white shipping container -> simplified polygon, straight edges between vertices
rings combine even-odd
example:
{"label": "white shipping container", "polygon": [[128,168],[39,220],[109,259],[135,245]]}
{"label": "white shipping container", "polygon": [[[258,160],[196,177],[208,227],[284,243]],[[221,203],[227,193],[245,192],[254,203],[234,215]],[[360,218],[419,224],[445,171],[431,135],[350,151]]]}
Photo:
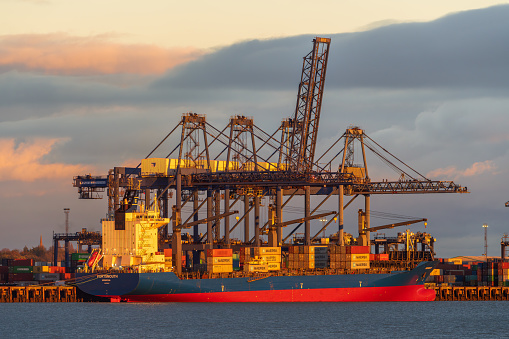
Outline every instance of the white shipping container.
{"label": "white shipping container", "polygon": [[369,269],[370,267],[370,262],[368,261],[356,261],[358,262],[353,261],[351,262],[346,262],[346,268],[349,269]]}
{"label": "white shipping container", "polygon": [[233,263],[233,258],[231,257],[207,257],[207,264],[210,265],[232,265]]}

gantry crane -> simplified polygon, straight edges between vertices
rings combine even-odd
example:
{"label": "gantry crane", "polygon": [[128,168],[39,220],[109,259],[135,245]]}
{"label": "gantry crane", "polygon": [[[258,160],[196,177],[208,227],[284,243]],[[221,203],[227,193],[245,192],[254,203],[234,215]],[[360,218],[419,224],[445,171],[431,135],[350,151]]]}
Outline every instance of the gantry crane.
{"label": "gantry crane", "polygon": [[[202,251],[206,248],[231,247],[230,234],[239,224],[244,223],[244,246],[261,244],[261,234],[268,234],[272,246],[282,246],[286,240],[282,236],[282,227],[292,224],[298,224],[291,234],[301,225],[305,225],[305,244],[309,245],[318,234],[311,238],[309,222],[327,215],[331,216],[320,232],[337,218],[340,234],[343,230],[343,212],[358,196],[365,195],[365,229],[370,229],[370,194],[466,193],[467,189],[450,181],[434,181],[427,179],[392,155],[357,127],[351,127],[319,157],[315,158],[330,39],[317,37],[313,41],[313,49],[304,59],[294,117],[283,121],[274,133],[270,134],[257,127],[253,120],[242,115],[233,116],[226,127],[219,129],[208,123],[204,114],[184,113],[179,122],[147,156],[145,160],[155,159],[156,151],[164,151],[164,160],[170,160],[168,168],[158,174],[143,173],[140,168],[116,167],[109,172],[106,182],[94,187],[93,193],[107,186],[110,216],[135,207],[137,199],[145,199],[145,207],[157,202],[162,217],[171,219],[173,258],[178,261],[180,251]],[[366,155],[369,150],[401,174],[398,181],[385,180],[373,181],[372,173],[368,174]],[[304,197],[303,216],[289,220],[283,218],[283,211],[295,197]],[[268,221],[262,226],[260,212],[261,200],[264,196],[271,198]],[[333,196],[338,196],[337,211],[318,210]],[[193,239],[182,247],[181,229],[193,228]],[[238,211],[234,208],[238,202],[244,203],[236,222],[231,227],[229,217]],[[361,142],[362,162],[356,164],[354,148],[356,142]],[[89,181],[75,180],[75,187],[86,193]],[[168,226],[164,226],[160,234],[166,245],[169,241]],[[311,196],[324,198],[315,208],[311,208]],[[208,226],[205,234],[199,234],[199,224]],[[343,148],[337,152],[332,150],[344,139]],[[169,152],[164,147],[166,141],[174,142]],[[250,221],[254,221],[254,238],[250,232]],[[191,203],[192,214],[183,208]],[[180,137],[171,135],[181,127]],[[344,203],[344,196],[351,196],[350,202]],[[173,208],[169,206],[169,199],[174,199]],[[206,196],[201,203],[198,194]],[[225,231],[219,230],[222,222]],[[181,269],[175,260],[174,266]],[[338,238],[341,244],[342,233]],[[202,210],[206,208],[206,217]]]}

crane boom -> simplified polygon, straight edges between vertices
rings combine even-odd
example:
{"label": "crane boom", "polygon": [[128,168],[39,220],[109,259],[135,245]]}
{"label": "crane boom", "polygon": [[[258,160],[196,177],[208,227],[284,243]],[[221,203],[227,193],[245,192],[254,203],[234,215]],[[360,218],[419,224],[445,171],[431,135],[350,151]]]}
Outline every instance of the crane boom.
{"label": "crane boom", "polygon": [[290,170],[301,172],[310,172],[313,167],[314,158],[323,93],[330,41],[330,38],[324,38],[316,37],[313,41],[313,49],[304,59],[294,118],[290,122],[292,130],[290,140],[288,156],[286,160]]}
{"label": "crane boom", "polygon": [[383,229],[387,229],[401,226],[405,226],[413,224],[420,222],[427,222],[427,220],[425,217],[424,219],[420,219],[407,221],[396,223],[379,226],[368,228],[363,229],[363,231],[367,231],[372,232],[377,231]]}

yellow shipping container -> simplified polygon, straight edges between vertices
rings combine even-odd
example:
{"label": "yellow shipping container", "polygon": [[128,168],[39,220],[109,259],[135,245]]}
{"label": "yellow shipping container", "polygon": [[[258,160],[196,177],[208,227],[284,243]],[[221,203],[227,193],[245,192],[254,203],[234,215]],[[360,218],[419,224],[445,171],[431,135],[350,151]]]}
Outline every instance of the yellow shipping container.
{"label": "yellow shipping container", "polygon": [[147,159],[142,159],[141,164],[141,172],[142,176],[167,176],[170,162],[170,159],[164,158],[149,158]]}
{"label": "yellow shipping container", "polygon": [[263,256],[258,256],[256,257],[257,259],[267,263],[272,262],[281,262],[281,255],[261,255]]}
{"label": "yellow shipping container", "polygon": [[281,266],[282,265],[278,262],[272,262],[267,264],[267,269],[270,271],[276,271],[280,270]]}
{"label": "yellow shipping container", "polygon": [[346,256],[350,256],[350,261],[369,261],[370,257],[370,255],[368,254],[351,254]]}
{"label": "yellow shipping container", "polygon": [[233,266],[231,265],[207,265],[207,268],[208,272],[213,273],[228,273],[233,272]]}
{"label": "yellow shipping container", "polygon": [[429,274],[432,276],[438,276],[442,275],[441,273],[441,269],[435,269]]}
{"label": "yellow shipping container", "polygon": [[279,247],[255,247],[253,248],[254,252],[254,255],[258,256],[265,255],[281,255],[281,248]]}

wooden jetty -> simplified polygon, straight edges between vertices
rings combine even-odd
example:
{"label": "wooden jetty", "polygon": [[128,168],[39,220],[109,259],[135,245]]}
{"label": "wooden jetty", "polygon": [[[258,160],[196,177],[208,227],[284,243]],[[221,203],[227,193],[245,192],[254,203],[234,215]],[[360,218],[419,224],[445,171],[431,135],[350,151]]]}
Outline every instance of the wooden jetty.
{"label": "wooden jetty", "polygon": [[0,302],[10,303],[15,302],[77,302],[76,288],[71,286],[37,286],[0,286]]}
{"label": "wooden jetty", "polygon": [[460,301],[505,300],[509,300],[509,287],[492,287],[480,286],[476,287],[468,286],[443,286],[439,287],[434,287],[436,295],[435,301]]}

